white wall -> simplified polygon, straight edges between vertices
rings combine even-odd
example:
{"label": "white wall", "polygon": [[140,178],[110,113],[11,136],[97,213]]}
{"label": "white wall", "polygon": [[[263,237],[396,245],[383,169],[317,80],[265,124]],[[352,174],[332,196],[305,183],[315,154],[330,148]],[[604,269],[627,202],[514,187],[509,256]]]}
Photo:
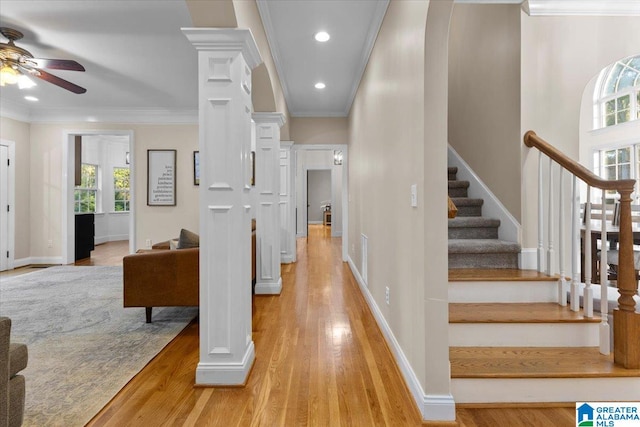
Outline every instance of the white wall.
{"label": "white wall", "polygon": [[321,207],[325,202],[330,202],[332,190],[331,181],[331,170],[309,170],[307,175],[308,181],[308,191],[307,195],[308,201],[308,216],[307,221],[311,224],[323,223],[323,211]]}
{"label": "white wall", "polygon": [[129,147],[128,136],[94,135],[82,136],[82,162],[98,165],[99,170],[100,188],[99,195],[100,201],[97,205],[97,211],[95,217],[95,245],[111,241],[129,240],[129,212],[114,212],[113,167],[129,167],[125,160]]}

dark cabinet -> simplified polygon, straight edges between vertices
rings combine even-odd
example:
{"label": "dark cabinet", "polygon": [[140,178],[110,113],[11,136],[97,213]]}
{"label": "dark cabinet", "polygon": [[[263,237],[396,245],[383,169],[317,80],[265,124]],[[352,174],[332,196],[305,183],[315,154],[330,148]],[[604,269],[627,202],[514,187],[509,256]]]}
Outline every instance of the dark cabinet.
{"label": "dark cabinet", "polygon": [[85,214],[75,214],[75,260],[78,260],[90,257],[90,253],[94,248],[94,236],[95,234],[94,213],[89,213]]}

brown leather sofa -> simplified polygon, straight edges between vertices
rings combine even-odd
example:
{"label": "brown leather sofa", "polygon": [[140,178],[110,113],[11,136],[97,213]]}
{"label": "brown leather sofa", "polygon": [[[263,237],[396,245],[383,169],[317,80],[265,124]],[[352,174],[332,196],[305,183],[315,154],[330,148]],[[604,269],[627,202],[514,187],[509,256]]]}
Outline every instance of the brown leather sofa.
{"label": "brown leather sofa", "polygon": [[11,321],[8,317],[0,317],[0,426],[17,427],[21,426],[23,421],[25,401],[25,377],[18,374],[27,367],[28,355],[26,344],[12,343],[10,339]]}
{"label": "brown leather sofa", "polygon": [[[145,307],[147,324],[151,322],[152,307],[179,306],[199,306],[199,248],[170,250],[169,241],[154,245],[151,250],[142,250],[135,254],[128,255],[123,258],[124,307]],[[252,221],[251,245],[252,249],[252,284],[255,284],[256,272],[256,240],[255,221]]]}

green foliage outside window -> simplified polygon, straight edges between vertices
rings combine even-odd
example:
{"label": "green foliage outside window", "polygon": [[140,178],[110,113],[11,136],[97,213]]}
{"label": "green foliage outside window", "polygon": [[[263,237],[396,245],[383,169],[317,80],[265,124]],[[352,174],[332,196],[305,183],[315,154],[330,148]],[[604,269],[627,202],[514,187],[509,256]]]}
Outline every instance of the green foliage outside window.
{"label": "green foliage outside window", "polygon": [[87,213],[96,212],[97,180],[97,166],[89,164],[81,164],[81,185],[77,187],[74,192],[74,211],[77,213]]}
{"label": "green foliage outside window", "polygon": [[128,212],[130,209],[130,172],[129,168],[114,168],[113,172],[114,182],[114,210],[117,212]]}

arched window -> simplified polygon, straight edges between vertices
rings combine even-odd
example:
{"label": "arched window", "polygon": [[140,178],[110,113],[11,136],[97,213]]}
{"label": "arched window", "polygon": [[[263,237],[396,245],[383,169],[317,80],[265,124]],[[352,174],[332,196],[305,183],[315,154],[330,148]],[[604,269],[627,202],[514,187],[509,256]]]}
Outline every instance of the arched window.
{"label": "arched window", "polygon": [[620,60],[606,68],[601,73],[599,79],[600,84],[596,86],[596,107],[599,127],[612,126],[640,118],[640,54]]}

